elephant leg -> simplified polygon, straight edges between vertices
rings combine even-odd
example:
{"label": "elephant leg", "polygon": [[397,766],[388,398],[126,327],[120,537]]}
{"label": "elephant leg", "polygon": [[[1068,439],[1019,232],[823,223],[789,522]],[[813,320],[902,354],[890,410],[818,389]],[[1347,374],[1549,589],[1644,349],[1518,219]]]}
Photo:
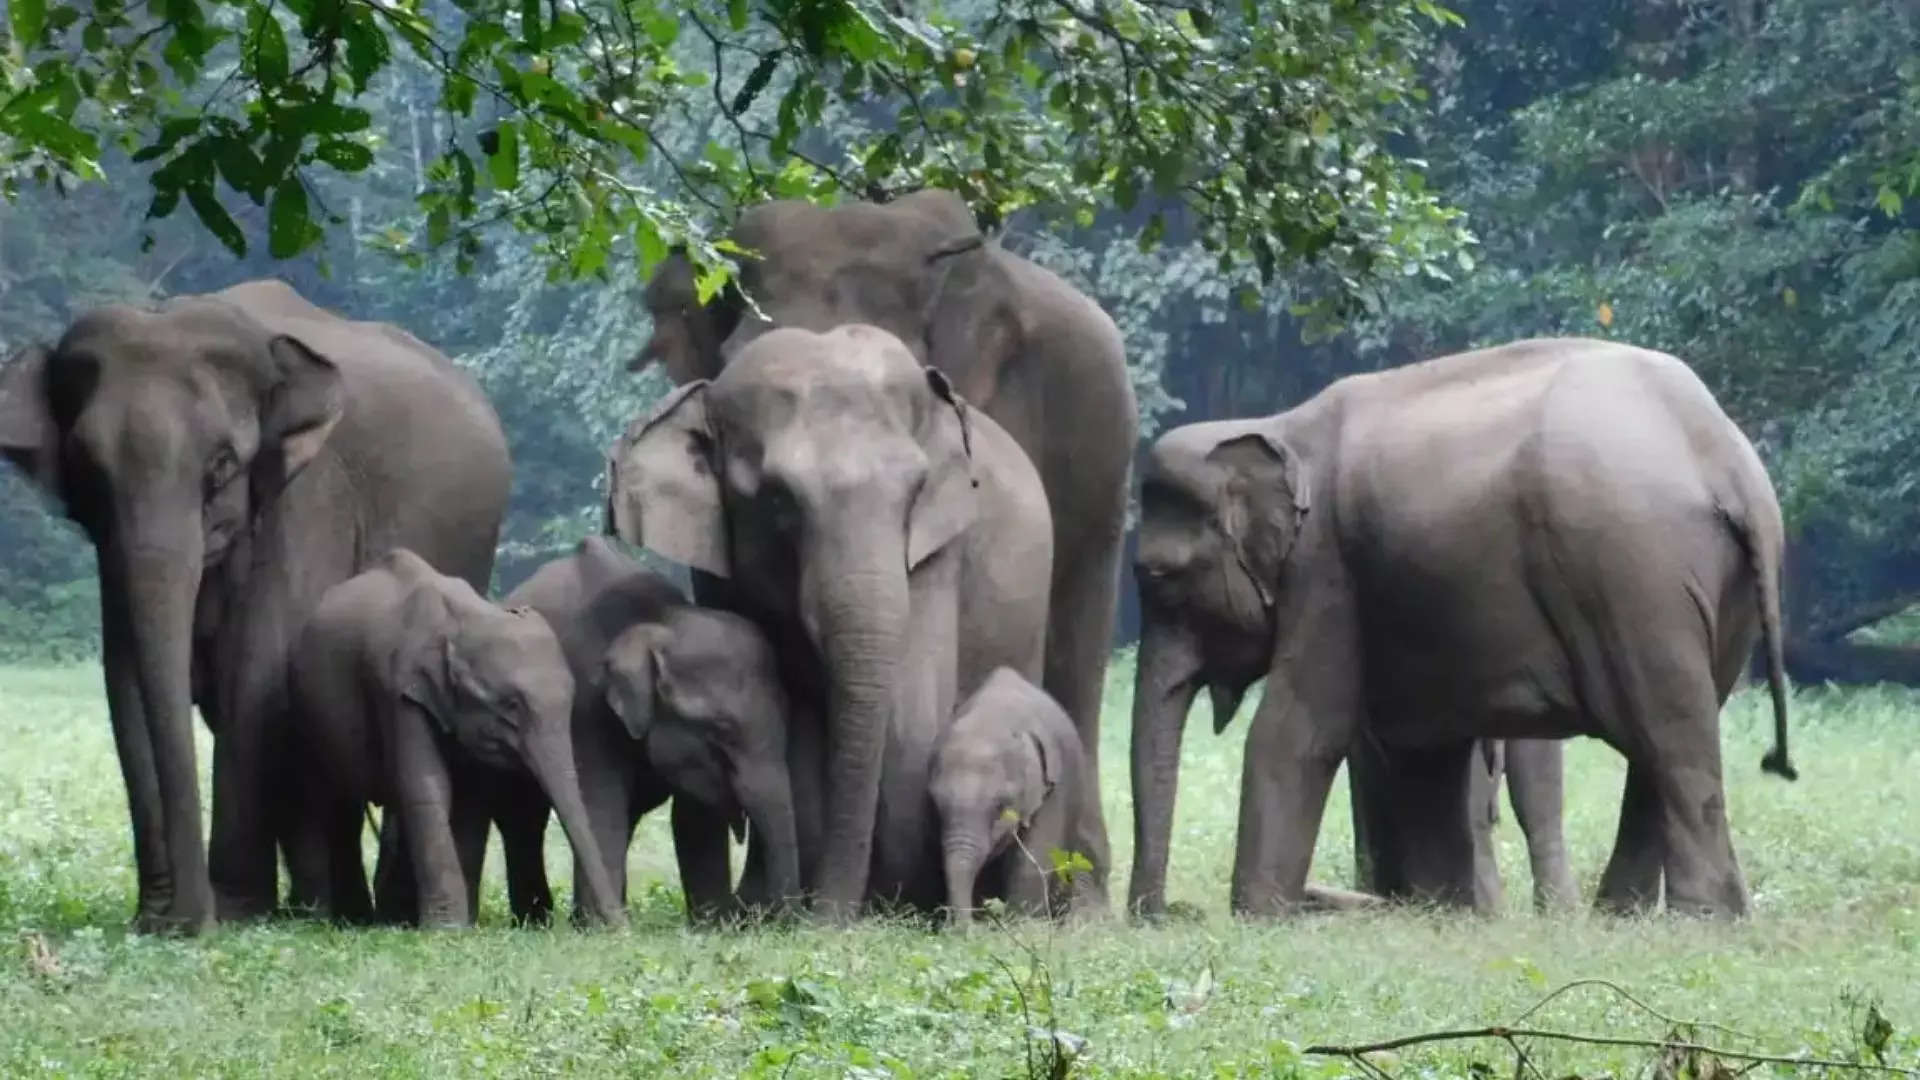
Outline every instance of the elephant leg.
{"label": "elephant leg", "polygon": [[676,857],[690,922],[696,925],[714,923],[732,912],[732,886],[727,826],[725,820],[711,809],[685,798],[674,797],[671,804],[670,817]]}
{"label": "elephant leg", "polygon": [[1564,741],[1552,739],[1513,739],[1506,742],[1506,768],[1508,792],[1513,811],[1526,839],[1533,884],[1534,909],[1543,911],[1568,908],[1578,897],[1565,845],[1563,827],[1564,805]]}
{"label": "elephant leg", "polygon": [[[1088,783],[1080,785],[1079,805],[1073,814],[1074,826],[1065,846],[1089,859],[1093,867],[1084,884],[1087,907],[1106,908],[1111,852],[1099,787],[1100,726],[1102,697],[1116,620],[1123,538],[1117,527],[1111,535],[1082,536],[1072,549],[1056,546],[1044,659],[1043,686],[1072,719],[1086,753]],[[1112,519],[1118,525],[1124,514],[1116,513]],[[1056,545],[1061,532],[1056,522]]]}
{"label": "elephant leg", "polygon": [[[452,787],[444,765],[426,764],[423,759],[438,759],[437,749],[424,745],[431,737],[423,730],[416,736],[402,736],[401,747],[411,744],[415,749],[398,760],[419,765],[400,765],[415,770],[399,787],[399,811],[406,848],[418,890],[418,922],[424,928],[463,927],[472,924],[472,909],[460,849],[455,840]],[[404,726],[424,727],[424,723]]]}
{"label": "elephant leg", "polygon": [[1659,905],[1665,854],[1659,798],[1650,769],[1629,760],[1615,844],[1597,890],[1595,905],[1600,912],[1618,915],[1631,915],[1651,911]]}
{"label": "elephant leg", "polygon": [[1253,722],[1244,756],[1240,807],[1230,893],[1230,909],[1237,915],[1264,916],[1283,914],[1306,900],[1306,880],[1331,783],[1351,740],[1335,735],[1329,739],[1313,728],[1305,710],[1294,707],[1294,702],[1277,703],[1275,689],[1270,685]]}
{"label": "elephant leg", "polygon": [[1029,916],[1046,916],[1064,908],[1061,883],[1050,871],[1047,854],[1032,844],[1025,847],[1015,846],[1004,852],[994,862],[998,863],[998,888],[996,892],[1011,912]]}
{"label": "elephant leg", "polygon": [[283,682],[288,648],[281,590],[262,586],[249,595],[244,616],[232,618],[223,626],[223,649],[233,661],[224,673],[219,733],[214,740],[212,819],[209,866],[221,920],[250,919],[270,913],[277,900],[277,845],[284,822],[275,810],[275,788],[284,764],[276,758],[286,750],[280,737],[289,723]]}
{"label": "elephant leg", "polygon": [[1484,903],[1498,900],[1497,875],[1492,886],[1493,896],[1487,896],[1485,866],[1492,861],[1486,826],[1487,808],[1492,799],[1491,782],[1479,745],[1469,740],[1418,749],[1388,748],[1385,753],[1392,763],[1394,797],[1390,811],[1397,832],[1408,896],[1416,901],[1491,910]]}
{"label": "elephant leg", "polygon": [[342,800],[327,809],[328,881],[332,918],[352,924],[364,924],[373,920],[374,908],[368,889],[362,850],[365,804],[357,801]]}
{"label": "elephant leg", "polygon": [[509,790],[504,791],[500,800],[502,807],[494,818],[501,834],[507,874],[510,908],[516,923],[543,925],[551,923],[553,902],[544,862],[544,843],[549,814],[548,802],[536,786],[517,783]]}
{"label": "elephant leg", "polygon": [[1717,723],[1682,722],[1660,732],[1651,771],[1658,799],[1665,858],[1664,869],[1667,910],[1690,914],[1740,918],[1749,912],[1750,898],[1732,846],[1725,801]]}
{"label": "elephant leg", "polygon": [[479,770],[471,770],[464,785],[456,781],[448,819],[463,884],[469,922],[477,922],[479,911],[479,892],[483,876],[487,842],[493,816],[490,801],[479,793],[490,778],[482,779],[471,774]]}
{"label": "elephant leg", "polygon": [[1498,822],[1499,793],[1503,750],[1499,740],[1482,740],[1472,743],[1467,778],[1467,811],[1471,842],[1471,906],[1477,912],[1485,914],[1498,913],[1504,906],[1504,892],[1494,842],[1494,829]]}
{"label": "elephant leg", "polygon": [[418,887],[408,849],[401,817],[396,806],[388,806],[382,816],[374,882],[374,921],[386,925],[411,925],[416,922],[419,906]]}
{"label": "elephant leg", "polygon": [[286,844],[286,857],[290,888],[287,908],[293,914],[328,916],[335,914],[333,871],[331,864],[331,834],[336,814],[332,806],[317,801],[314,811],[303,814],[297,823],[289,823]]}
{"label": "elephant leg", "polygon": [[1390,808],[1395,790],[1391,763],[1373,739],[1363,736],[1354,740],[1354,746],[1346,759],[1354,840],[1355,888],[1361,892],[1389,898],[1406,897],[1410,887],[1405,876],[1403,843]]}

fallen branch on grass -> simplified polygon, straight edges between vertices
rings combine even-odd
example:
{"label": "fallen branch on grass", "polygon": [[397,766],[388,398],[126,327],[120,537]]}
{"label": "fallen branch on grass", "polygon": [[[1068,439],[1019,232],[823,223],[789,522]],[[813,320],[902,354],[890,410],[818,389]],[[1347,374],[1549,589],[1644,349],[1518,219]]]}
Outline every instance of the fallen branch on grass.
{"label": "fallen branch on grass", "polygon": [[1659,1039],[1599,1035],[1519,1026],[1549,1002],[1576,987],[1595,986],[1608,989],[1646,1013],[1672,1026],[1676,1030],[1710,1028],[1737,1037],[1749,1037],[1723,1025],[1678,1019],[1657,1011],[1614,983],[1600,979],[1583,979],[1561,986],[1521,1013],[1514,1024],[1426,1032],[1364,1044],[1308,1046],[1301,1052],[1308,1055],[1347,1058],[1374,1077],[1388,1074],[1364,1055],[1426,1044],[1454,1041],[1495,1040],[1505,1042],[1516,1055],[1516,1076],[1529,1070],[1540,1075],[1520,1045],[1522,1038],[1600,1046],[1628,1047],[1691,1055],[1696,1054],[1749,1063],[1846,1070],[1886,1075],[1920,1077],[1920,1069],[1874,1063],[1739,1051],[1671,1038]]}
{"label": "fallen branch on grass", "polygon": [[1485,1027],[1428,1032],[1366,1044],[1308,1046],[1301,1053],[1318,1056],[1335,1056],[1358,1060],[1362,1055],[1428,1043],[1482,1039],[1512,1040],[1532,1038],[1592,1045],[1683,1051],[1754,1063],[1856,1070],[1877,1073],[1920,1077],[1920,1069],[1860,1062],[1744,1052],[1700,1044],[1669,1040],[1591,1035],[1582,1033],[1491,1025]]}

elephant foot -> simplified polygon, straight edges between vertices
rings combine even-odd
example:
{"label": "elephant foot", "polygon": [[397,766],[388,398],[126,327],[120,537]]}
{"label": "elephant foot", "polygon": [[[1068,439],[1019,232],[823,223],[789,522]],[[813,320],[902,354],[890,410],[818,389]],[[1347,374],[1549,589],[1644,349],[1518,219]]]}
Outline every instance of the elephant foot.
{"label": "elephant foot", "polygon": [[130,925],[132,932],[141,935],[169,937],[198,937],[214,929],[215,921],[210,914],[188,915],[165,912],[142,911],[135,916]]}
{"label": "elephant foot", "polygon": [[220,892],[215,905],[219,922],[228,923],[263,921],[273,916],[277,904],[270,898],[236,896]]}

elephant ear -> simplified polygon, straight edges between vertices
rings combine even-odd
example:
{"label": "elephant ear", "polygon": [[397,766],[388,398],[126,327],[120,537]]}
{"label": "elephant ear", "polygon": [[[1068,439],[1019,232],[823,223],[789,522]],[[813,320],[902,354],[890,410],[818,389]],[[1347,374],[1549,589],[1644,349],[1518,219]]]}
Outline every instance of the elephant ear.
{"label": "elephant ear", "polygon": [[993,259],[993,250],[982,235],[974,233],[949,238],[925,256],[923,280],[924,306],[921,314],[927,362],[953,375],[960,382],[962,393],[980,401],[987,401],[1004,365],[1020,348],[1022,334],[1014,291],[1004,269]]}
{"label": "elephant ear", "polygon": [[1043,740],[1032,730],[1010,733],[1010,750],[1017,765],[1011,780],[1015,795],[1012,808],[1018,816],[1018,828],[1027,828],[1052,792],[1056,780],[1053,763]]}
{"label": "elephant ear", "polygon": [[427,715],[442,733],[452,734],[452,718],[456,711],[454,687],[457,673],[471,677],[460,657],[451,631],[450,616],[443,601],[426,589],[419,589],[409,598],[400,617],[400,628],[408,643],[395,657],[394,685],[401,699],[416,706]]}
{"label": "elephant ear", "polygon": [[627,543],[647,547],[663,557],[722,578],[731,576],[715,440],[709,426],[706,395],[710,383],[699,379],[673,390],[648,418],[631,426],[610,451],[608,465],[609,515],[612,533]]}
{"label": "elephant ear", "polygon": [[295,337],[281,333],[269,342],[275,380],[266,392],[260,406],[260,449],[252,464],[256,500],[264,502],[274,496],[315,457],[346,412],[346,392],[338,366]]}
{"label": "elephant ear", "polygon": [[1274,603],[1273,591],[1299,534],[1301,520],[1310,508],[1309,483],[1298,454],[1272,433],[1256,432],[1224,439],[1207,454],[1208,460],[1224,466],[1228,477],[1220,497],[1220,524],[1266,606]]}
{"label": "elephant ear", "polygon": [[942,373],[930,367],[923,370],[935,403],[928,413],[922,445],[928,460],[928,472],[910,510],[908,522],[907,567],[911,572],[970,526],[976,515],[978,481],[974,474],[969,408]]}
{"label": "elephant ear", "polygon": [[59,473],[59,432],[53,417],[46,379],[49,350],[38,344],[25,347],[11,356],[0,369],[0,452],[45,492],[57,498],[64,498]]}
{"label": "elephant ear", "polygon": [[645,738],[654,720],[661,665],[658,644],[650,627],[637,626],[622,634],[608,650],[605,660],[600,664],[602,692],[608,705],[632,739],[638,741]]}

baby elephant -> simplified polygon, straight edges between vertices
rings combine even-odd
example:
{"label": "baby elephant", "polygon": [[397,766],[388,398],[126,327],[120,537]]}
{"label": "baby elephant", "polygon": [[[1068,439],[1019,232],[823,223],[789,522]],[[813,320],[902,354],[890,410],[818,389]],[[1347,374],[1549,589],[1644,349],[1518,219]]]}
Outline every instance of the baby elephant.
{"label": "baby elephant", "polygon": [[1075,808],[1081,806],[1082,786],[1090,783],[1084,749],[1069,717],[1052,698],[1010,668],[997,668],[959,708],[935,747],[930,787],[938,814],[951,917],[959,925],[969,924],[976,901],[998,896],[1019,912],[1058,916],[1078,906],[1079,896],[1071,873],[1057,872],[1054,856],[1076,832]]}
{"label": "baby elephant", "polygon": [[[787,707],[770,643],[749,620],[727,612],[687,606],[668,609],[657,621],[636,624],[617,637],[607,651],[601,682],[610,709],[633,741],[643,769],[679,802],[685,800],[744,840],[748,823],[766,855],[768,902],[776,908],[800,898],[800,876],[794,801],[787,769]],[[635,818],[649,808],[643,798],[630,807]]]}
{"label": "baby elephant", "polygon": [[340,918],[363,917],[370,907],[359,841],[366,802],[380,803],[398,823],[398,851],[410,862],[418,893],[418,922],[425,927],[471,925],[494,791],[503,774],[530,773],[551,800],[586,878],[588,911],[601,923],[624,924],[625,913],[596,849],[577,782],[569,723],[575,684],[552,628],[535,612],[490,604],[462,580],[441,574],[410,550],[396,550],[324,594],[296,647],[290,673],[299,745],[308,767],[304,851],[324,850],[325,884],[308,883],[304,891]]}

